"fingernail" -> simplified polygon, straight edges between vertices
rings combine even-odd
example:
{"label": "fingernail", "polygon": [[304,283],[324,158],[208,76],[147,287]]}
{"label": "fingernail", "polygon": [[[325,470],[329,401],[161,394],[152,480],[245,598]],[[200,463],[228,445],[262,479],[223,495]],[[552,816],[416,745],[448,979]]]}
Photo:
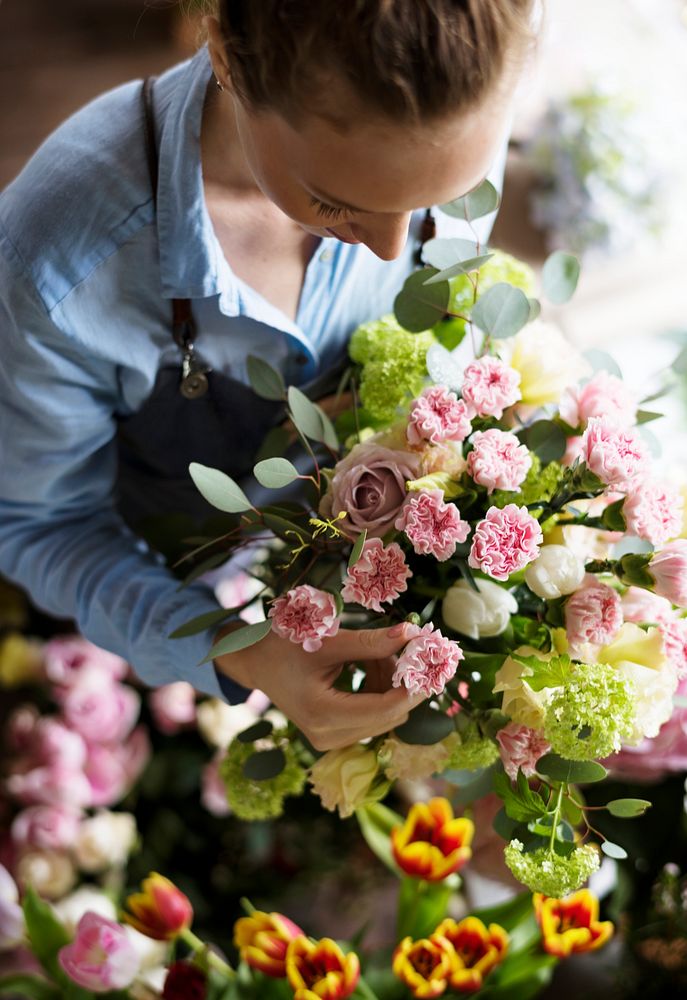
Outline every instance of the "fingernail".
{"label": "fingernail", "polygon": [[403,635],[407,623],[402,622],[388,629],[387,634],[389,638],[397,638]]}

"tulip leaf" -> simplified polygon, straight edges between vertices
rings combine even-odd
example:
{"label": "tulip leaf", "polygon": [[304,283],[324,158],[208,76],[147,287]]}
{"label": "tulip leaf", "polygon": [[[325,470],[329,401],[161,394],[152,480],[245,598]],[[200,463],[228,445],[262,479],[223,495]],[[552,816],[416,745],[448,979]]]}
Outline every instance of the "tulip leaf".
{"label": "tulip leaf", "polygon": [[500,197],[498,191],[490,181],[484,180],[478,187],[464,196],[439,206],[440,210],[449,216],[471,222],[497,211],[500,201]]}
{"label": "tulip leaf", "polygon": [[233,479],[219,470],[208,467],[198,463],[192,462],[189,466],[189,472],[197,488],[204,498],[213,506],[220,510],[230,513],[238,513],[252,509],[252,505],[245,494]]}
{"label": "tulip leaf", "polygon": [[644,815],[652,805],[651,801],[635,798],[622,798],[607,802],[607,810],[614,816],[622,818],[635,818]]}
{"label": "tulip leaf", "polygon": [[362,834],[369,847],[382,863],[396,876],[400,878],[400,873],[392,855],[390,835],[393,828],[403,825],[403,818],[392,810],[380,803],[371,803],[358,808],[355,813]]}
{"label": "tulip leaf", "polygon": [[296,480],[300,474],[294,465],[285,458],[275,457],[258,462],[253,470],[256,479],[263,487],[271,489],[279,489],[287,486]]}
{"label": "tulip leaf", "polygon": [[554,304],[561,305],[569,301],[576,289],[580,274],[580,262],[576,256],[560,251],[556,251],[548,257],[543,266],[542,273],[542,279],[544,294]]}
{"label": "tulip leaf", "polygon": [[352,549],[348,562],[348,570],[352,569],[355,564],[356,564],[362,553],[367,536],[367,529],[364,529],[359,535]]}
{"label": "tulip leaf", "polygon": [[628,857],[627,852],[621,846],[610,841],[606,840],[601,845],[602,852],[607,855],[607,856],[616,860],[623,860]]}
{"label": "tulip leaf", "polygon": [[262,398],[275,401],[280,401],[284,399],[286,394],[286,387],[281,373],[263,359],[253,355],[248,355],[246,363],[248,377],[254,392]]}
{"label": "tulip leaf", "polygon": [[44,980],[31,975],[19,973],[0,978],[0,996],[8,995],[16,999],[20,997],[26,1000],[60,1000],[64,996],[59,989]]}
{"label": "tulip leaf", "polygon": [[471,321],[485,333],[496,339],[504,339],[515,335],[529,320],[530,306],[526,295],[519,289],[505,282],[499,282],[487,290],[477,301],[472,310]]}
{"label": "tulip leaf", "polygon": [[268,719],[260,719],[259,721],[237,734],[236,739],[242,743],[250,743],[270,736],[273,731],[273,725]]}
{"label": "tulip leaf", "polygon": [[58,963],[57,956],[60,949],[71,941],[71,937],[55,915],[51,907],[39,897],[32,887],[28,886],[23,899],[23,909],[27,935],[31,951],[51,978],[59,987],[61,996],[69,1000],[86,1000],[91,997],[91,993],[78,987],[66,974]]}
{"label": "tulip leaf", "polygon": [[178,639],[183,638],[197,634],[221,623],[239,612],[242,608],[242,605],[234,608],[220,608],[214,611],[204,613],[190,620],[182,625],[171,633],[167,638],[174,639]]}
{"label": "tulip leaf", "polygon": [[231,632],[214,645],[201,664],[211,661],[217,657],[242,650],[261,641],[271,630],[272,624],[270,620],[247,625]]}
{"label": "tulip leaf", "polygon": [[451,389],[458,389],[462,386],[464,366],[454,357],[453,353],[441,344],[435,343],[430,346],[426,355],[426,367],[432,381],[439,385],[443,385]]}
{"label": "tulip leaf", "polygon": [[441,282],[435,285],[427,286],[424,282],[438,272],[433,268],[424,268],[412,273],[406,280],[401,290],[395,298],[393,310],[398,323],[405,329],[411,332],[421,332],[430,328],[445,315],[448,309],[450,289],[448,281]]}
{"label": "tulip leaf", "polygon": [[425,703],[423,703],[410,712],[408,719],[404,724],[394,730],[395,735],[404,743],[419,745],[431,745],[439,742],[455,730],[453,720],[443,712],[431,708]]}
{"label": "tulip leaf", "polygon": [[286,765],[286,757],[280,747],[270,749],[253,753],[245,762],[243,766],[243,773],[246,778],[259,781],[274,779],[283,771]]}
{"label": "tulip leaf", "polygon": [[595,761],[587,761],[567,760],[553,753],[549,753],[540,758],[536,765],[537,772],[553,780],[568,783],[593,783],[603,780],[608,774],[607,768]]}
{"label": "tulip leaf", "polygon": [[530,451],[537,455],[543,466],[547,465],[551,462],[560,460],[565,453],[567,445],[567,438],[565,432],[555,421],[547,420],[538,420],[526,427],[517,434],[518,438],[525,444]]}

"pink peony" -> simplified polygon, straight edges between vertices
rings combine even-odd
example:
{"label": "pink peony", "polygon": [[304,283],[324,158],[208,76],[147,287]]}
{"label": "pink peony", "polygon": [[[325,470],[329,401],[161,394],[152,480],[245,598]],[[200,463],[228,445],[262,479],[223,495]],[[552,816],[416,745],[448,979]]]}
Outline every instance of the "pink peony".
{"label": "pink peony", "polygon": [[624,620],[640,624],[663,623],[667,624],[676,617],[671,602],[643,588],[631,586],[622,596],[621,601]]}
{"label": "pink peony", "polygon": [[635,424],[638,401],[635,396],[620,378],[603,370],[596,373],[587,383],[566,389],[561,396],[559,410],[561,417],[571,428],[584,427],[591,417],[608,417],[621,426],[629,426]]}
{"label": "pink peony", "polygon": [[669,543],[658,552],[653,555],[649,564],[649,570],[654,580],[654,588],[655,592],[681,608],[687,608],[687,539],[678,539]]}
{"label": "pink peony", "polygon": [[539,547],[543,540],[541,528],[537,520],[531,516],[525,507],[519,507],[514,504],[508,504],[502,509],[491,507],[482,521],[476,526],[468,563],[472,568],[481,570],[493,579],[504,581],[513,573],[523,568],[539,556]]}
{"label": "pink peony", "polygon": [[582,457],[589,469],[606,485],[624,484],[643,474],[649,467],[649,455],[647,447],[638,431],[633,429],[620,427],[607,417],[591,417],[582,438]]}
{"label": "pink peony", "polygon": [[446,684],[454,677],[459,662],[465,657],[459,643],[442,636],[440,631],[430,622],[416,632],[405,647],[397,662],[392,681],[393,687],[405,686],[410,694],[420,693],[427,697],[442,694]]}
{"label": "pink peony", "polygon": [[102,677],[90,670],[67,690],[62,701],[62,710],[66,723],[89,742],[120,742],[126,739],[134,726],[140,710],[140,696],[130,687]]}
{"label": "pink peony", "polygon": [[687,676],[687,619],[678,619],[659,626],[662,635],[664,651],[680,677]]}
{"label": "pink peony", "polygon": [[644,481],[638,480],[630,486],[631,491],[623,503],[622,511],[629,532],[656,545],[661,545],[679,534],[682,526],[683,502],[680,492],[672,486],[652,481]]}
{"label": "pink peony", "polygon": [[566,601],[565,608],[566,631],[571,650],[578,650],[582,644],[607,645],[612,641],[623,623],[623,615],[620,597],[614,589],[597,581],[595,577],[589,576],[582,588],[577,591]]}
{"label": "pink peony", "polygon": [[60,805],[81,808],[91,805],[91,792],[89,784],[83,772],[58,765],[37,767],[26,772],[11,774],[7,779],[6,785],[9,793],[25,805]]}
{"label": "pink peony", "polygon": [[418,446],[427,441],[437,445],[449,440],[461,442],[469,435],[471,428],[471,419],[473,414],[467,403],[443,386],[432,386],[424,391],[411,405],[407,433],[408,442],[413,446]]}
{"label": "pink peony", "polygon": [[100,993],[124,989],[130,985],[138,972],[140,965],[139,953],[124,927],[89,910],[82,916],[78,924],[74,941],[58,950],[58,962],[69,978],[80,986],[95,993]]}
{"label": "pink peony", "polygon": [[338,462],[328,491],[320,505],[320,512],[325,516],[336,516],[343,511],[348,515],[342,526],[349,535],[356,535],[366,528],[369,537],[382,537],[392,526],[406,497],[406,482],[418,478],[421,465],[419,456],[403,451],[396,451],[382,446],[374,442],[364,442],[355,446],[345,458]]}
{"label": "pink peony", "polygon": [[271,606],[268,616],[272,619],[272,630],[281,637],[302,645],[305,651],[313,652],[321,648],[323,638],[335,636],[338,631],[340,622],[335,598],[330,594],[305,583],[292,589],[286,595],[276,599]]}
{"label": "pink peony", "polygon": [[477,484],[487,487],[488,495],[495,489],[514,491],[518,489],[531,467],[532,461],[529,451],[514,434],[496,429],[490,429],[484,432],[476,432],[472,438],[473,450],[467,455],[467,472]]}
{"label": "pink peony", "polygon": [[505,727],[498,731],[496,738],[499,745],[501,757],[505,771],[514,782],[517,778],[519,768],[527,778],[531,776],[536,772],[536,764],[540,757],[547,753],[550,749],[550,744],[544,738],[542,733],[525,725],[510,722]]}
{"label": "pink peony", "polygon": [[382,612],[381,602],[391,603],[403,592],[407,590],[407,579],[413,575],[406,563],[403,551],[397,543],[392,543],[385,547],[380,539],[374,538],[365,542],[361,555],[355,564],[348,572],[341,594],[344,601],[357,603],[370,610]]}
{"label": "pink peony", "polygon": [[75,842],[81,819],[81,809],[63,805],[36,805],[23,810],[13,820],[11,834],[14,844],[20,847],[34,847],[39,849],[60,850],[69,848]]}
{"label": "pink peony", "polygon": [[111,806],[121,800],[128,791],[132,783],[127,772],[125,751],[123,745],[90,744],[88,752],[88,757],[85,769],[85,776],[90,787],[91,806]]}
{"label": "pink peony", "polygon": [[48,680],[57,685],[68,686],[74,683],[87,671],[93,670],[100,675],[101,684],[105,679],[121,680],[127,675],[128,665],[121,657],[101,649],[80,636],[61,636],[51,640],[43,648],[45,671]]}
{"label": "pink peony", "polygon": [[205,809],[214,816],[223,817],[229,815],[231,811],[227,799],[225,785],[220,775],[220,766],[225,754],[221,752],[203,767],[201,778],[201,802]]}
{"label": "pink peony", "polygon": [[521,398],[520,385],[520,373],[497,358],[483,355],[465,368],[462,392],[463,398],[474,411],[481,416],[492,416],[500,420],[505,408],[513,404]]}
{"label": "pink peony", "polygon": [[180,681],[164,685],[150,693],[148,701],[152,716],[159,731],[168,735],[172,735],[178,732],[184,727],[194,723],[196,716],[195,689],[187,682]]}
{"label": "pink peony", "polygon": [[40,763],[76,770],[81,770],[85,764],[87,752],[86,744],[82,736],[57,718],[51,717],[44,717],[39,720],[34,730],[33,749]]}
{"label": "pink peony", "polygon": [[400,531],[404,531],[416,553],[425,555],[432,554],[439,561],[444,561],[453,555],[457,544],[466,541],[470,531],[470,525],[461,519],[460,512],[454,504],[444,502],[442,490],[423,490],[410,493],[395,523],[395,528]]}

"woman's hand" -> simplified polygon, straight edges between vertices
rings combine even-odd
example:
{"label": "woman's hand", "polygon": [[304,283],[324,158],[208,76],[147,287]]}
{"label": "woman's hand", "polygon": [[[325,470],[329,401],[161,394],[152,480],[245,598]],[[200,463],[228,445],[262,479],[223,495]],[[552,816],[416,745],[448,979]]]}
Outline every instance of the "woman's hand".
{"label": "woman's hand", "polygon": [[[306,653],[302,647],[271,632],[258,643],[243,650],[216,658],[215,664],[218,670],[248,688],[259,688],[300,729],[315,748],[322,751],[346,746],[366,738],[384,733],[402,724],[410,711],[425,699],[420,695],[410,696],[404,687],[392,688],[391,683],[394,667],[392,656],[403,647],[414,632],[414,626],[405,622],[390,629],[351,630],[341,629],[336,636],[325,639],[317,652]],[[367,678],[363,692],[352,693],[338,690],[333,686],[346,663],[361,661],[366,669]],[[231,626],[218,634],[217,640],[232,630]]]}

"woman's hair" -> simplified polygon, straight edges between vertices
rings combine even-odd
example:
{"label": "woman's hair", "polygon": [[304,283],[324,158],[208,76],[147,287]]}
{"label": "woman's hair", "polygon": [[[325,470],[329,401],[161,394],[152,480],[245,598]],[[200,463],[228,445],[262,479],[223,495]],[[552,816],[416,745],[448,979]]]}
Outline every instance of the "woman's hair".
{"label": "woman's hair", "polygon": [[276,109],[292,120],[305,110],[317,113],[336,121],[349,121],[354,109],[335,106],[341,99],[340,89],[332,90],[332,82],[342,78],[362,104],[400,122],[416,122],[475,107],[501,77],[510,57],[521,55],[533,35],[532,12],[535,0],[216,0],[233,83],[238,96],[255,110]]}

